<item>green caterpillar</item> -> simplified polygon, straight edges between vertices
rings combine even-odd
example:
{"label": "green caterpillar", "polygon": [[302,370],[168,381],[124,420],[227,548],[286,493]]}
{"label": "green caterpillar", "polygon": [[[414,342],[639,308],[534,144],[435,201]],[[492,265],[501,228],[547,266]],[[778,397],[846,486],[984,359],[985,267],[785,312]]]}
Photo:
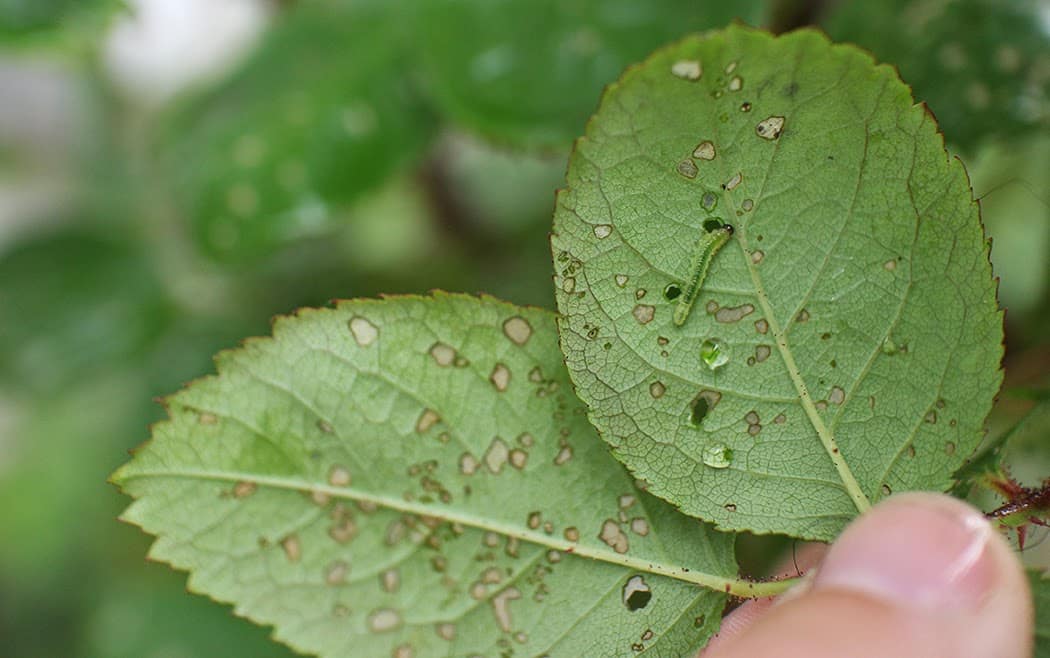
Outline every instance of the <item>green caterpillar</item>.
{"label": "green caterpillar", "polygon": [[673,321],[676,326],[680,326],[684,324],[697,297],[707,273],[711,260],[728,241],[734,231],[731,225],[726,224],[706,233],[699,239],[692,266],[693,275],[679,299],[673,315]]}

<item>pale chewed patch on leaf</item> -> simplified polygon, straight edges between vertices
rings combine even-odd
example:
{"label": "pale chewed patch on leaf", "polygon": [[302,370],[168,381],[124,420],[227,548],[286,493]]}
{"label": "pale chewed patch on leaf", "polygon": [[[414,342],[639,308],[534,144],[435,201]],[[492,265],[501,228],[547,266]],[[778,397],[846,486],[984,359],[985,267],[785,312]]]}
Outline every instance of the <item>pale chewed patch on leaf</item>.
{"label": "pale chewed patch on leaf", "polygon": [[[334,309],[304,310],[275,322],[274,336],[218,356],[218,375],[200,380],[167,400],[171,418],[155,426],[152,439],[112,478],[136,499],[122,517],[157,536],[150,556],[190,572],[190,589],[236,605],[237,613],[275,628],[276,638],[304,652],[332,657],[486,655],[630,655],[632,644],[655,642],[673,655],[688,655],[701,647],[717,623],[694,629],[695,618],[718,620],[726,595],[685,581],[675,574],[735,575],[731,536],[717,533],[643,492],[596,435],[574,396],[558,348],[553,314],[487,299],[441,294],[434,297],[341,302]],[[222,420],[202,428],[202,412]]]}

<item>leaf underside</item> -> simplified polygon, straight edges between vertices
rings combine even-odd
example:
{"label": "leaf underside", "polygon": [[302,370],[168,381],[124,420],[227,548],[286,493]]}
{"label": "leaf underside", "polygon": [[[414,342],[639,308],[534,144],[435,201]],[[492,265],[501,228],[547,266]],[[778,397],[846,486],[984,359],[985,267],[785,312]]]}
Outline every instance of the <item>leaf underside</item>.
{"label": "leaf underside", "polygon": [[[559,194],[552,243],[562,346],[573,381],[603,439],[653,493],[722,528],[830,540],[859,511],[842,471],[849,471],[868,500],[911,489],[945,490],[951,474],[974,449],[1001,379],[1002,322],[978,214],[962,164],[947,157],[935,122],[888,66],[877,66],[856,48],[832,45],[815,31],[802,31],[779,37],[735,25],[723,32],[689,38],[660,51],[609,88],[570,161],[567,188]],[[664,298],[669,283],[685,287],[702,224],[713,217],[735,226],[734,236],[714,259],[690,316],[680,328],[671,322],[676,302]],[[716,340],[730,360],[713,371],[700,356],[704,341]]]}
{"label": "leaf underside", "polygon": [[190,572],[190,589],[236,605],[236,613],[275,627],[275,637],[302,651],[325,656],[616,655],[684,656],[702,646],[718,626],[726,595],[657,572],[681,571],[733,577],[732,537],[714,531],[644,493],[596,437],[572,391],[556,343],[555,323],[551,313],[468,296],[442,295],[342,302],[334,309],[304,310],[275,322],[273,339],[254,339],[217,357],[218,375],[198,381],[166,401],[171,419],[155,426],[152,439],[112,479],[136,499],[122,517],[158,536],[150,556]]}

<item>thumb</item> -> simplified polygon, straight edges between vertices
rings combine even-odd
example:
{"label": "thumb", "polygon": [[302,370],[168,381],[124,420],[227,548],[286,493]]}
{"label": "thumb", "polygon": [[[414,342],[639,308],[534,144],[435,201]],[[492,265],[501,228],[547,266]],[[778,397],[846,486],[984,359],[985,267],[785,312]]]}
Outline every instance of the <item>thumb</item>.
{"label": "thumb", "polygon": [[769,656],[811,658],[868,657],[1023,658],[1031,655],[1033,614],[1026,578],[1014,552],[977,510],[960,501],[938,494],[912,493],[892,497],[869,511],[848,527],[832,547],[802,591],[791,591],[735,637],[722,638],[703,654],[704,658],[752,658]]}

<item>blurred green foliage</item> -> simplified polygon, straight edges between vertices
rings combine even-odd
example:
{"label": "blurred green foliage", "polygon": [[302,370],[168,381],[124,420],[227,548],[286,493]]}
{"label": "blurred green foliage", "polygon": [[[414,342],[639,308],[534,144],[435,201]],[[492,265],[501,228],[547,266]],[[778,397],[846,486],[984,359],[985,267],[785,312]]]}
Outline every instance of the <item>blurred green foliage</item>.
{"label": "blurred green foliage", "polygon": [[26,31],[51,25],[55,23],[76,4],[75,0],[3,0],[0,4],[0,26],[6,31]]}
{"label": "blurred green foliage", "polygon": [[233,75],[177,108],[163,131],[163,167],[181,205],[192,219],[195,238],[208,254],[233,258],[266,255],[280,245],[329,230],[339,211],[413,160],[417,159],[434,132],[434,121],[419,101],[408,76],[410,51],[405,31],[387,7],[306,5],[275,24],[255,51]]}
{"label": "blurred green foliage", "polygon": [[[116,81],[107,48],[115,23],[139,20],[135,7],[164,1],[0,0],[0,529],[0,642],[5,656],[267,657],[292,655],[226,609],[183,592],[184,577],[143,561],[146,537],[114,520],[124,501],[104,480],[163,412],[151,399],[212,370],[209,356],[247,336],[267,333],[270,316],[339,298],[442,289],[491,293],[517,303],[553,307],[547,239],[554,192],[562,181],[569,147],[608,84],[628,65],[667,41],[738,18],[782,30],[808,20],[896,65],[942,122],[949,148],[966,161],[982,204],[1008,324],[1007,387],[1047,388],[1050,369],[1050,134],[1047,109],[1050,47],[1034,0],[896,0],[884,2],[546,0],[256,0],[268,13],[268,28],[230,65],[162,104],[150,103]],[[1049,464],[1045,441],[1015,451],[1036,474]],[[992,421],[1006,428],[1027,409],[1007,395]],[[747,561],[760,570],[781,542],[759,542]],[[47,84],[63,90],[34,106]],[[198,30],[210,28],[204,11]]]}
{"label": "blurred green foliage", "polygon": [[1047,48],[1047,33],[1040,14],[1047,6],[1040,0],[884,0],[876,2],[845,0],[833,9],[824,24],[830,36],[836,40],[853,42],[872,51],[877,59],[897,66],[904,80],[913,86],[917,100],[927,101],[949,141],[971,147],[989,136],[1010,136],[1050,128],[1050,52]]}
{"label": "blurred green foliage", "polygon": [[5,48],[43,47],[53,51],[74,49],[81,50],[97,40],[97,34],[104,29],[112,15],[125,7],[124,0],[0,0],[0,41]]}
{"label": "blurred green foliage", "polygon": [[420,0],[417,17],[421,67],[435,102],[448,117],[497,141],[532,146],[561,146],[583,133],[585,121],[596,108],[599,94],[628,65],[641,60],[657,47],[693,31],[721,27],[738,17],[752,24],[762,24],[767,3],[762,0],[739,0],[731,3],[711,2],[690,4],[675,0],[533,0]]}

